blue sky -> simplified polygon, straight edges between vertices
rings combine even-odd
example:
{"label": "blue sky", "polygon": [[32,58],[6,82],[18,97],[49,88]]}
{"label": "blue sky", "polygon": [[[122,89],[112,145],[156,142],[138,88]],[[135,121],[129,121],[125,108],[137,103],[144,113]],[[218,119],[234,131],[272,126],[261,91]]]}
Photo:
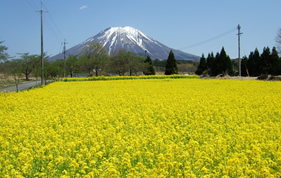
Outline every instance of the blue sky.
{"label": "blue sky", "polygon": [[[177,49],[200,56],[204,53],[206,57],[209,52],[219,52],[223,45],[229,57],[234,58],[238,57],[237,33],[236,27],[240,23],[243,34],[241,37],[241,56],[247,55],[256,48],[261,52],[266,45],[271,48],[276,45],[275,39],[278,29],[281,28],[281,0],[275,0],[172,0],[144,0],[140,1],[126,0],[43,0],[43,9],[49,12],[44,14],[44,51],[51,56],[56,54],[62,51],[62,43],[66,38],[68,48],[72,47],[105,29],[109,27],[118,26],[131,26],[136,28],[156,40],[172,48]],[[16,57],[18,53],[40,54],[40,14],[35,10],[40,10],[40,0],[1,0],[0,5],[0,15],[1,19],[0,38],[8,48],[8,54]],[[214,39],[199,45],[195,45],[210,39]]]}

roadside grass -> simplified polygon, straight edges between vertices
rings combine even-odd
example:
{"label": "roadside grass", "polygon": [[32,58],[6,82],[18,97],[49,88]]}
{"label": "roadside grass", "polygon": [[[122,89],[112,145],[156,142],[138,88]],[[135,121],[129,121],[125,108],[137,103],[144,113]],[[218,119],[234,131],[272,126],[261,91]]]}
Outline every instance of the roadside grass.
{"label": "roadside grass", "polygon": [[14,85],[15,85],[15,81],[11,80],[6,80],[0,79],[0,88],[3,88],[8,87]]}
{"label": "roadside grass", "polygon": [[[16,84],[15,80],[5,79],[0,78],[0,88],[4,88],[16,85]],[[37,81],[35,79],[31,79],[27,81],[28,80],[20,79],[18,84],[20,84],[32,81]]]}
{"label": "roadside grass", "polygon": [[[0,88],[4,88],[12,86],[15,86],[16,84],[16,82],[14,78],[12,77],[14,76],[8,75],[7,75],[0,73]],[[22,79],[19,79],[18,84],[22,84],[23,83],[32,81],[36,81],[36,78],[32,77],[28,80],[28,81],[24,79],[20,78]]]}

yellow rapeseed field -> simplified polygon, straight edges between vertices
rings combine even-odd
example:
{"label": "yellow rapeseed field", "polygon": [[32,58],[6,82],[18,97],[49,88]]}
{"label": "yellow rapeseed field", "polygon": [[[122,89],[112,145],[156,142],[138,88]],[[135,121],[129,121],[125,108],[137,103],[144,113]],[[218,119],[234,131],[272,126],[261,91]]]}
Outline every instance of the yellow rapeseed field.
{"label": "yellow rapeseed field", "polygon": [[191,79],[152,79],[150,80],[89,81],[79,82],[55,82],[46,87],[18,93],[0,93],[0,177],[173,177],[229,177],[281,177],[281,82],[213,80]]}

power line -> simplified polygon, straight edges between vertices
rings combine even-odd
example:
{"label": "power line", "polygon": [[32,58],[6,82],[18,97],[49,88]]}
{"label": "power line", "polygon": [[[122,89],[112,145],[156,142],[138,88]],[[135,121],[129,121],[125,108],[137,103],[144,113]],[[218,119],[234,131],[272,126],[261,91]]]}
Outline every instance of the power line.
{"label": "power line", "polygon": [[[42,17],[44,18],[44,25],[46,25],[49,30],[54,37],[60,42],[64,40],[65,39],[60,30],[56,24],[53,17],[52,17],[51,13],[48,9],[46,5],[42,2],[42,5],[45,10],[46,8],[46,11],[48,11],[49,18],[47,18],[47,16]],[[36,11],[38,10],[36,9],[40,9],[40,5],[39,7],[33,0],[26,0],[27,4],[28,3],[30,7]]]}
{"label": "power line", "polygon": [[[61,31],[56,24],[54,19],[47,7],[41,0],[41,8],[40,5],[33,0],[26,0],[27,4],[34,10],[39,12],[41,12],[37,10],[40,9],[42,10],[43,8],[46,9],[48,15],[47,16],[45,15],[42,20],[43,20],[43,25],[47,27],[47,30],[52,37],[57,40],[59,44],[65,39],[61,32]],[[60,49],[62,47],[61,45]],[[61,49],[60,50],[61,52]]]}
{"label": "power line", "polygon": [[42,0],[41,0],[39,4],[37,2],[33,2],[35,1],[33,0],[30,1],[34,4],[36,8],[40,8],[41,6]]}
{"label": "power line", "polygon": [[63,39],[65,39],[60,30],[56,24],[53,17],[52,16],[50,12],[44,3],[43,5],[45,8],[49,13],[48,14],[55,28],[58,33],[57,34]]}
{"label": "power line", "polygon": [[60,43],[61,43],[61,42],[63,38],[62,39],[50,24],[47,18],[45,16],[44,18],[44,23],[47,27],[56,40]]}
{"label": "power line", "polygon": [[180,48],[180,50],[192,48],[196,46],[198,46],[209,42],[215,40],[224,36],[237,30],[235,29],[237,28],[233,28],[233,29],[227,31],[223,33],[208,39],[194,44],[186,47]]}
{"label": "power line", "polygon": [[35,10],[39,9],[39,8],[36,3],[32,0],[26,0],[26,1],[33,10]]}
{"label": "power line", "polygon": [[[47,19],[43,22],[46,22],[48,28],[54,37],[54,39],[55,37],[57,41],[62,44],[61,42],[64,40],[65,42],[65,38],[62,34],[61,31],[56,24],[54,19],[50,12],[45,4],[43,4],[43,6],[48,12],[48,17],[50,18],[45,18]],[[62,47],[61,45],[60,49]]]}

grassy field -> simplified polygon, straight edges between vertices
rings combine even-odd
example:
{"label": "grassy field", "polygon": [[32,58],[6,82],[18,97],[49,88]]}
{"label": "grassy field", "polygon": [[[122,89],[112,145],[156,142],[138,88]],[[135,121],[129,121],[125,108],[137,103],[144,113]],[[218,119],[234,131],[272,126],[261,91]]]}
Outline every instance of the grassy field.
{"label": "grassy field", "polygon": [[19,176],[30,177],[171,177],[197,177],[202,176],[220,177],[224,176],[235,177],[280,177],[281,165],[281,82],[249,81],[189,79],[152,79],[146,80],[77,81],[73,82],[56,82],[42,88],[16,93],[0,93],[0,177],[15,177]]}
{"label": "grassy field", "polygon": [[[8,75],[9,76],[0,73],[0,88],[3,88],[16,85],[16,81],[12,76]],[[19,79],[18,81],[17,79],[17,82],[22,83],[29,82],[23,79]],[[36,80],[36,79],[32,77],[31,79],[30,77],[30,81],[32,81]]]}
{"label": "grassy field", "polygon": [[0,73],[0,88],[9,87],[7,86],[15,85],[15,79],[14,81],[13,77],[9,76],[6,76]]}

